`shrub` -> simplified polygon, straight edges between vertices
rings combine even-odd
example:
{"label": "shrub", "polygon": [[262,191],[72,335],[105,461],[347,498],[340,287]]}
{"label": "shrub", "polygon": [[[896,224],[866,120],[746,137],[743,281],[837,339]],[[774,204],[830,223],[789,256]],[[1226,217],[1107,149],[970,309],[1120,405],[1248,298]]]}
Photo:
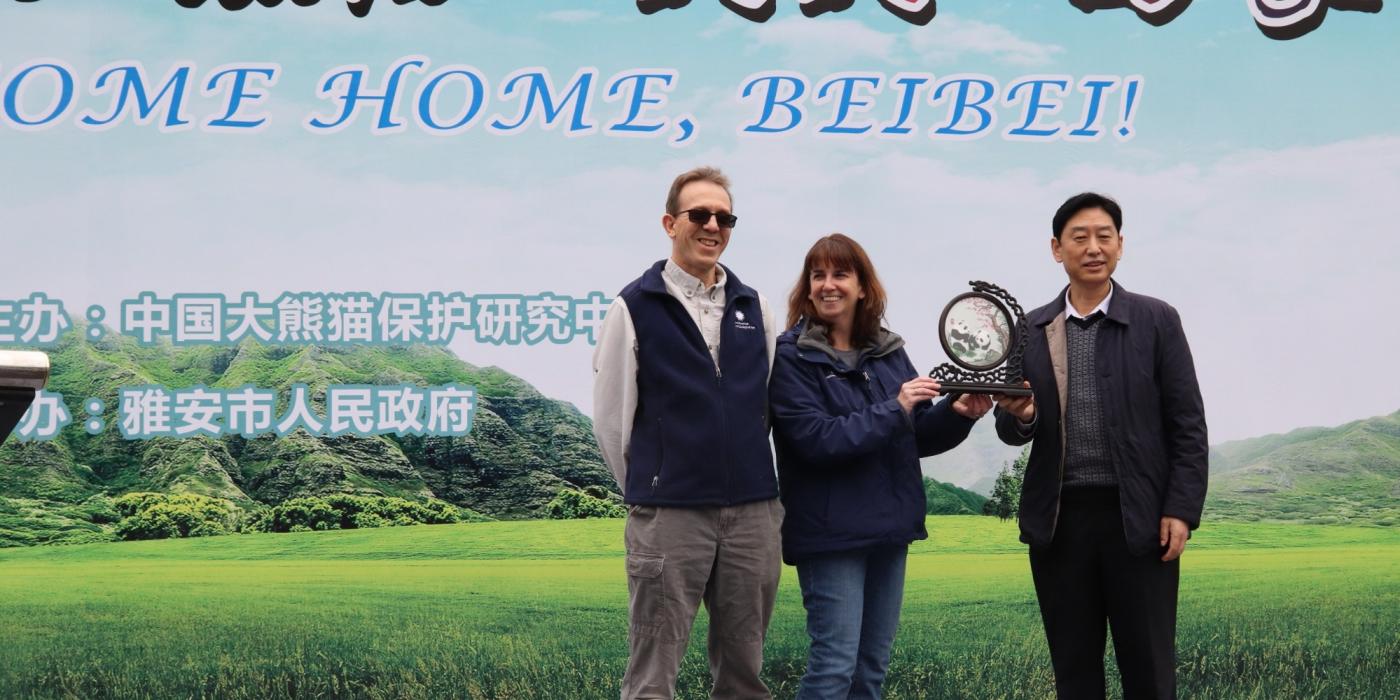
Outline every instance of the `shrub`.
{"label": "shrub", "polygon": [[252,531],[278,532],[347,529],[425,524],[461,523],[463,516],[461,510],[451,504],[435,499],[422,503],[395,497],[333,494],[325,496],[293,498],[249,519],[246,529]]}
{"label": "shrub", "polygon": [[117,536],[126,540],[136,540],[212,536],[235,533],[238,529],[241,512],[231,501],[192,494],[167,494],[138,492],[124,495],[114,501],[112,507],[121,517],[115,528]]}
{"label": "shrub", "polygon": [[116,509],[112,499],[104,495],[98,495],[90,498],[79,505],[77,509],[89,522],[97,524],[108,524],[120,522],[122,516]]}
{"label": "shrub", "polygon": [[351,519],[354,528],[370,528],[385,527],[391,524],[381,517],[372,513],[363,512],[354,514]]}
{"label": "shrub", "polygon": [[615,501],[616,497],[598,487],[590,487],[582,491],[566,488],[560,490],[552,501],[546,506],[545,511],[548,518],[553,519],[618,518],[625,517],[627,513],[626,507]]}

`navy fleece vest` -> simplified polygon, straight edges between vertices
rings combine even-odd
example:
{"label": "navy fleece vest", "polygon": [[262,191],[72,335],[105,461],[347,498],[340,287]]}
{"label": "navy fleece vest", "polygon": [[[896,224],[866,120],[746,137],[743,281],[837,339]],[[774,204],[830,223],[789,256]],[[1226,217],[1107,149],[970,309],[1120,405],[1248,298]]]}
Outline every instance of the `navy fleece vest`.
{"label": "navy fleece vest", "polygon": [[768,437],[767,378],[769,368],[760,302],[755,291],[743,285],[727,267],[726,306],[721,326],[718,372],[699,328],[680,302],[668,293],[662,275],[664,259],[622,290],[637,336],[638,398],[629,447],[629,462],[625,498],[627,504],[694,507],[732,505],[777,497],[778,489]]}

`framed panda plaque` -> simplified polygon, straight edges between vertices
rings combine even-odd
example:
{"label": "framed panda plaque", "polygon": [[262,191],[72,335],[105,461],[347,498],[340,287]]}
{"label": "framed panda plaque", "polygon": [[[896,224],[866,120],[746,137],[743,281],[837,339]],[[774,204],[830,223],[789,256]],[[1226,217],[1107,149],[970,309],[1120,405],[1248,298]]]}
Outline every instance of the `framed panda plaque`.
{"label": "framed panda plaque", "polygon": [[972,291],[955,296],[944,308],[938,322],[939,337],[945,353],[952,362],[939,365],[928,375],[941,383],[943,393],[972,393],[1026,396],[1032,392],[1023,386],[1022,361],[1026,342],[1027,326],[1023,311],[1015,299],[1002,288],[984,281],[971,281]]}

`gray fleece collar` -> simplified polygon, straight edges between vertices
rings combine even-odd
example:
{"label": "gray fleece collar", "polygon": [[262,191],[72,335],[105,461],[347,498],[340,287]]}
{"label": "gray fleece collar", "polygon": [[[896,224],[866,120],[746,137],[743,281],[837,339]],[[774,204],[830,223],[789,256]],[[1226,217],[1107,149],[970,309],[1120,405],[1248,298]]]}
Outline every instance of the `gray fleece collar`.
{"label": "gray fleece collar", "polygon": [[[796,346],[803,350],[819,351],[834,362],[838,360],[836,352],[828,340],[826,327],[821,324],[805,321],[796,341]],[[879,333],[872,343],[867,344],[859,349],[857,364],[858,367],[865,359],[882,357],[900,349],[904,344],[904,340],[897,334],[881,326]]]}

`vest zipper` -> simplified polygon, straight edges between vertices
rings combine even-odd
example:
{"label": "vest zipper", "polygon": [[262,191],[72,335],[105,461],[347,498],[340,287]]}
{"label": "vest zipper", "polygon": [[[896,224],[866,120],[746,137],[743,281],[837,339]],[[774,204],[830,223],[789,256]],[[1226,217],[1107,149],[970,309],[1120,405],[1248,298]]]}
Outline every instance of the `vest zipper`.
{"label": "vest zipper", "polygon": [[659,484],[659,476],[664,460],[664,432],[661,420],[657,418],[658,460],[655,473],[651,482],[651,495],[654,497]]}
{"label": "vest zipper", "polygon": [[[723,386],[723,376],[722,369],[716,364],[716,390],[718,395],[721,417],[721,435],[728,435],[727,406],[725,400]],[[723,457],[724,469],[724,491],[722,500],[725,505],[729,505],[732,494],[732,472],[733,466],[730,462],[726,447]]]}

